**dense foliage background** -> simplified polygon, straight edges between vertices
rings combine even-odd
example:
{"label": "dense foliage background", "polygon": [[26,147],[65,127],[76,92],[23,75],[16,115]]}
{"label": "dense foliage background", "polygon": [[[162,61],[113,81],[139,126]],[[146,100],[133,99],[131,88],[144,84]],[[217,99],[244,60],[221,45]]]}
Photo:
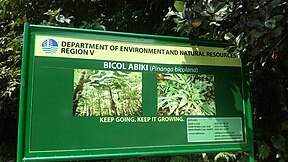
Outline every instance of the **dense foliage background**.
{"label": "dense foliage background", "polygon": [[[249,64],[251,83],[251,97],[254,114],[255,152],[257,161],[279,161],[283,162],[288,160],[288,110],[287,106],[288,98],[287,94],[288,84],[288,56],[287,52],[288,38],[288,5],[286,0],[192,0],[180,1],[168,0],[164,2],[160,0],[71,0],[52,1],[40,0],[0,0],[0,7],[0,114],[0,161],[7,161],[15,158],[17,133],[17,124],[19,101],[19,95],[22,37],[24,21],[33,24],[38,24],[102,30],[168,35],[179,35],[196,39],[224,40],[234,45],[226,50],[238,52],[243,57],[249,58]],[[195,155],[152,158],[136,158],[129,160],[168,161],[192,161],[192,157],[204,161],[202,156]],[[237,153],[219,153],[214,157],[219,160],[223,157],[235,161],[240,159]]]}
{"label": "dense foliage background", "polygon": [[74,84],[73,107],[74,108],[73,115],[76,116],[142,116],[142,74],[138,72],[130,72],[112,71],[98,70],[78,69],[74,69]]}
{"label": "dense foliage background", "polygon": [[210,75],[180,74],[158,73],[157,76],[158,106],[158,115],[167,116],[174,115],[172,116],[185,115],[207,115],[211,116],[216,115],[215,98],[214,76]]}

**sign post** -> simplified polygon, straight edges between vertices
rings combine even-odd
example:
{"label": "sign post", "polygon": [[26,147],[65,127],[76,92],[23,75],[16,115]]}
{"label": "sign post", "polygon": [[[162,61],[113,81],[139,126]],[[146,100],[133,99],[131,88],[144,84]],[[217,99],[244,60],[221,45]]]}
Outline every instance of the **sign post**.
{"label": "sign post", "polygon": [[191,153],[205,152],[236,151],[241,150],[250,152],[250,161],[254,161],[253,148],[253,132],[247,73],[240,58],[235,54],[228,53],[223,49],[228,45],[220,42],[202,41],[195,41],[185,38],[147,35],[52,27],[25,24],[24,41],[22,65],[21,92],[17,161],[58,160],[82,159],[129,156]]}

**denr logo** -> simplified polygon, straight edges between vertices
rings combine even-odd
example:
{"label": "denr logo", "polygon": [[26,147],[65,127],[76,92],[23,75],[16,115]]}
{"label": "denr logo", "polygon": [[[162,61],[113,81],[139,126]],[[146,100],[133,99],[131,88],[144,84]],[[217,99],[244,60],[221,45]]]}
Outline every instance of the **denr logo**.
{"label": "denr logo", "polygon": [[46,40],[42,42],[42,49],[45,53],[49,54],[52,54],[56,53],[58,48],[58,43],[53,39],[50,38],[46,39]]}

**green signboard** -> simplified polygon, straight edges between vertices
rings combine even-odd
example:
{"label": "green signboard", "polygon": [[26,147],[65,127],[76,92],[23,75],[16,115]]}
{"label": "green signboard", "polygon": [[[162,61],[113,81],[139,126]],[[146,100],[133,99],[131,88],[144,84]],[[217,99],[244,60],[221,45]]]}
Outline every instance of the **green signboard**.
{"label": "green signboard", "polygon": [[18,152],[18,161],[82,159],[127,156],[171,154],[222,151],[234,151],[239,150],[251,152],[249,160],[253,160],[253,144],[251,114],[249,99],[247,72],[242,66],[243,62],[236,54],[225,52],[226,44],[219,42],[203,41],[195,41],[184,38],[135,34],[40,26],[25,24],[24,38],[19,125]]}

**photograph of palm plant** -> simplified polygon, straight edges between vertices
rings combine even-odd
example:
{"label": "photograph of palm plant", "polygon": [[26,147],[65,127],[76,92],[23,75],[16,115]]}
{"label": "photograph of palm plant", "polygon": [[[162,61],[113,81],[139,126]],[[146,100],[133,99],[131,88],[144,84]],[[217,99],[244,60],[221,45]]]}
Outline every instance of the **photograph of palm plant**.
{"label": "photograph of palm plant", "polygon": [[73,116],[142,116],[142,74],[139,72],[133,72],[111,71],[100,70],[78,69],[74,69],[74,83],[73,106]]}
{"label": "photograph of palm plant", "polygon": [[157,76],[158,110],[158,115],[162,116],[179,115],[208,115],[206,116],[212,115],[216,115],[215,96],[214,76],[212,75],[200,74],[202,75],[194,74],[182,74],[162,73],[158,73]]}

